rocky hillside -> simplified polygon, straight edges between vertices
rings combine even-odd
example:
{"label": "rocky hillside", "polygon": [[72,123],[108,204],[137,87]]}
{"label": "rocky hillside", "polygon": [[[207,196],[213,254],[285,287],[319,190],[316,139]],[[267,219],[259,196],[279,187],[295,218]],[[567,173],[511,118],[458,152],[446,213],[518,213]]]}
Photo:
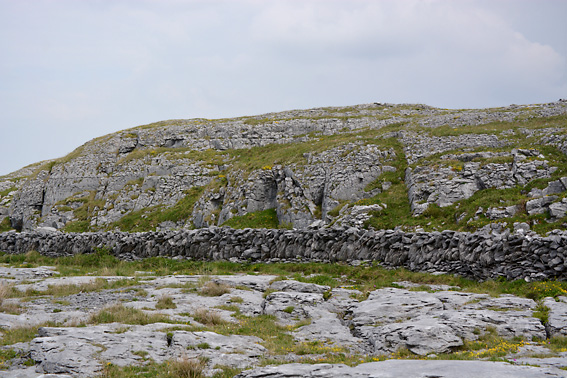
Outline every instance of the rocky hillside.
{"label": "rocky hillside", "polygon": [[469,231],[494,223],[509,227],[528,227],[537,232],[567,228],[567,100],[553,103],[477,110],[449,110],[420,105],[373,104],[271,113],[259,116],[216,120],[198,119],[165,121],[129,129],[92,140],[63,158],[35,164],[0,178],[0,230],[30,230],[40,227],[50,227],[67,231],[119,230],[138,231],[161,229],[199,228],[211,226],[290,228],[351,226],[381,229],[400,227],[407,231],[449,229]]}

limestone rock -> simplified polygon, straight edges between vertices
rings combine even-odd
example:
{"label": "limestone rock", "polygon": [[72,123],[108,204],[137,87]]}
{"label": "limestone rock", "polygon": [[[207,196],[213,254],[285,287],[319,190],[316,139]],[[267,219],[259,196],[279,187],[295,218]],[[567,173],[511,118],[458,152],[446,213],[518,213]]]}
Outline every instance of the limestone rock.
{"label": "limestone rock", "polygon": [[543,305],[550,309],[549,313],[548,318],[547,328],[549,332],[550,336],[567,336],[567,297],[560,297],[560,301],[556,301],[552,298],[547,298],[543,301]]}
{"label": "limestone rock", "polygon": [[280,291],[290,292],[313,293],[323,294],[325,292],[330,290],[329,286],[320,285],[309,283],[300,282],[293,280],[283,280],[279,281],[276,281],[271,284],[269,288],[273,290]]}
{"label": "limestone rock", "polygon": [[559,369],[512,365],[502,362],[476,361],[428,361],[406,360],[389,360],[385,361],[360,364],[355,367],[349,367],[345,365],[319,364],[314,365],[294,364],[264,367],[242,372],[234,378],[296,378],[309,377],[332,378],[405,378],[430,377],[457,378],[482,378],[486,377],[499,378],[519,378],[564,377],[564,373]]}

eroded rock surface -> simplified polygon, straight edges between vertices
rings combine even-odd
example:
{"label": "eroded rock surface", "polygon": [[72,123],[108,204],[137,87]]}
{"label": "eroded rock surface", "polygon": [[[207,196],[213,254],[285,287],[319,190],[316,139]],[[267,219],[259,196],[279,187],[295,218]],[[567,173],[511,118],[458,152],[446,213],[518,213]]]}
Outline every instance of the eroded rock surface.
{"label": "eroded rock surface", "polygon": [[309,377],[332,378],[415,378],[422,377],[457,378],[481,378],[485,377],[500,378],[530,378],[553,377],[566,377],[560,371],[530,366],[516,366],[498,362],[470,361],[403,361],[390,360],[386,361],[361,364],[355,367],[349,367],[345,365],[332,365],[328,364],[312,365],[295,364],[255,369],[238,374],[237,378],[294,378]]}
{"label": "eroded rock surface", "polygon": [[[467,361],[480,378],[485,371],[499,372],[500,376],[535,377],[544,373],[551,377],[565,376],[558,367],[567,366],[567,357],[550,352],[544,343],[536,342],[547,338],[545,326],[534,315],[537,303],[530,299],[507,295],[497,297],[465,292],[456,287],[423,284],[404,281],[396,284],[407,288],[377,288],[366,296],[356,288],[327,286],[263,275],[199,276],[185,275],[155,276],[145,271],[134,277],[59,277],[53,269],[19,268],[15,272],[6,267],[3,274],[18,272],[14,284],[35,276],[34,282],[14,286],[35,294],[25,301],[16,298],[4,299],[2,307],[9,303],[19,306],[21,314],[2,314],[0,325],[6,330],[36,326],[40,327],[31,340],[4,347],[15,350],[17,357],[7,362],[8,370],[0,373],[2,378],[75,377],[96,377],[108,363],[117,366],[143,365],[148,362],[163,363],[181,358],[206,359],[205,374],[212,375],[221,366],[243,369],[256,367],[264,357],[294,362],[306,357],[315,359],[328,354],[341,354],[363,358],[388,359],[391,354],[406,350],[411,354],[433,358],[440,353],[448,353],[489,333],[509,339],[521,337],[525,342],[517,354],[518,361],[547,353],[554,358],[543,368],[526,367]],[[298,376],[345,377],[414,377],[414,361],[385,361],[350,367],[343,365],[287,365],[244,371],[239,377],[294,377]],[[216,327],[205,316],[217,317],[213,321],[236,325],[247,319],[270,316],[285,327],[303,352],[299,356],[290,350],[274,356],[267,346],[274,336],[260,333],[239,334],[237,326],[231,333]],[[556,335],[565,334],[567,313],[563,297],[558,301],[549,298],[542,303],[550,308],[547,332]],[[436,371],[451,377],[466,365],[461,361],[426,361],[421,372]],[[155,320],[122,321],[92,316],[117,309],[122,312],[131,310]],[[205,287],[221,290],[214,294],[204,294]],[[73,291],[68,294],[53,294],[64,289]],[[165,297],[170,299],[170,305],[160,304]],[[119,287],[106,289],[104,283]],[[508,356],[511,362],[517,355]]]}

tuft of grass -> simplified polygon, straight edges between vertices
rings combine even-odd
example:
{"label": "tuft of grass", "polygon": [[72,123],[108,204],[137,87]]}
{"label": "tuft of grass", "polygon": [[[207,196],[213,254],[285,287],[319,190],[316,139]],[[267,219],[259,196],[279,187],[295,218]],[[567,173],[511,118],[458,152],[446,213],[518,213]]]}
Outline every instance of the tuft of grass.
{"label": "tuft of grass", "polygon": [[318,274],[312,276],[304,277],[299,275],[295,275],[294,277],[297,281],[316,284],[325,286],[336,287],[339,283],[336,279],[328,275],[324,274]]}
{"label": "tuft of grass", "polygon": [[118,323],[138,325],[144,325],[161,322],[164,323],[172,323],[168,316],[160,314],[149,314],[137,309],[125,307],[120,303],[105,307],[98,312],[90,316],[88,323],[92,324],[109,323],[117,322]]}
{"label": "tuft of grass", "polygon": [[540,303],[539,303],[534,310],[533,315],[534,318],[540,319],[541,323],[545,325],[547,324],[549,320],[549,316],[550,308]]}
{"label": "tuft of grass", "polygon": [[195,311],[192,316],[196,321],[205,325],[211,326],[215,326],[222,325],[227,323],[218,312],[212,311],[202,308]]}
{"label": "tuft of grass", "polygon": [[230,288],[226,285],[217,283],[212,281],[207,281],[204,285],[199,291],[199,295],[206,296],[214,297],[215,296],[220,296],[227,293],[230,293]]}
{"label": "tuft of grass", "polygon": [[206,359],[199,359],[189,358],[185,355],[181,357],[170,362],[171,369],[173,377],[184,378],[200,378],[205,376],[203,372],[206,366]]}
{"label": "tuft of grass", "polygon": [[159,298],[157,303],[155,307],[157,308],[155,309],[173,309],[177,308],[177,306],[174,302],[172,297],[167,295],[166,295]]}
{"label": "tuft of grass", "polygon": [[243,303],[243,298],[238,296],[234,296],[234,297],[229,298],[229,301],[232,303]]}
{"label": "tuft of grass", "polygon": [[282,310],[284,311],[282,312],[285,312],[289,314],[290,314],[294,311],[295,307],[296,306],[288,306]]}

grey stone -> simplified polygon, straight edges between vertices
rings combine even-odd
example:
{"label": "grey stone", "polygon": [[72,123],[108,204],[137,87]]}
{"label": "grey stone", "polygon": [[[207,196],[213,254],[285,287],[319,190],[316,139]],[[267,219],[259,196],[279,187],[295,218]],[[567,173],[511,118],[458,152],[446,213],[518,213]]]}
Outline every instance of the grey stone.
{"label": "grey stone", "polygon": [[443,310],[443,305],[440,300],[423,292],[412,292],[407,290],[391,288],[385,288],[371,292],[368,299],[355,306],[352,310],[352,324],[357,327],[368,325],[382,324],[386,322],[393,322],[400,319],[407,319],[430,313],[436,311]]}
{"label": "grey stone", "polygon": [[567,212],[567,199],[564,199],[560,202],[556,202],[549,205],[549,212],[551,217],[554,218],[562,218],[566,216]]}
{"label": "grey stone", "polygon": [[276,315],[283,323],[293,324],[297,321],[309,318],[310,316],[309,308],[314,307],[323,302],[323,298],[322,294],[312,293],[288,292],[275,292],[268,295],[262,305],[262,313],[269,315]]}
{"label": "grey stone", "polygon": [[545,212],[550,204],[554,202],[558,198],[555,196],[547,196],[531,200],[526,203],[526,210],[529,215],[541,214]]}
{"label": "grey stone", "polygon": [[319,364],[315,365],[295,364],[265,367],[243,372],[234,378],[298,378],[309,377],[332,378],[413,378],[424,377],[463,378],[529,378],[554,377],[566,377],[563,371],[557,369],[543,368],[531,366],[522,366],[512,365],[502,362],[476,361],[428,361],[406,360],[389,360],[385,361],[360,364],[354,368],[343,365]]}
{"label": "grey stone", "polygon": [[543,305],[550,309],[548,316],[547,328],[548,328],[550,336],[567,336],[567,298],[563,297],[558,301],[550,297],[544,299]]}
{"label": "grey stone", "polygon": [[270,289],[278,291],[294,292],[311,293],[315,293],[322,294],[325,292],[330,290],[330,286],[320,285],[309,283],[300,282],[293,280],[281,280],[273,282],[270,286]]}
{"label": "grey stone", "polygon": [[381,326],[365,326],[358,329],[363,338],[367,339],[374,347],[374,354],[384,354],[396,351],[401,348],[405,348],[414,353],[423,356],[432,353],[448,353],[454,348],[463,345],[462,339],[456,335],[452,328],[430,317],[417,317],[417,318],[397,323],[392,323]]}

